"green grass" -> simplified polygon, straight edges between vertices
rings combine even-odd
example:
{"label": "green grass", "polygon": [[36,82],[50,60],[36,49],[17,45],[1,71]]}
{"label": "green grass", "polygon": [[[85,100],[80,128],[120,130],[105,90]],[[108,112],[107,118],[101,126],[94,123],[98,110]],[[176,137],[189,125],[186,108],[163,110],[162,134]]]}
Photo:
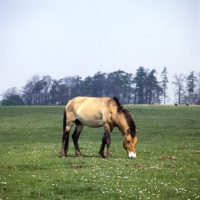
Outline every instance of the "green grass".
{"label": "green grass", "polygon": [[59,158],[59,154],[61,146],[63,107],[0,107],[0,200],[9,199],[65,199],[70,200],[87,199],[115,199],[192,199],[200,199],[200,106],[127,106],[134,116],[136,124],[139,129],[138,136],[137,155],[137,159],[129,159],[126,154],[122,146],[123,137],[119,131],[115,128],[111,136],[112,140],[111,147],[113,158],[103,159],[98,156],[98,152],[101,142],[103,132],[102,128],[94,129],[85,127],[79,140],[80,148],[85,157],[81,158],[75,156],[71,138],[68,157],[64,159]]}

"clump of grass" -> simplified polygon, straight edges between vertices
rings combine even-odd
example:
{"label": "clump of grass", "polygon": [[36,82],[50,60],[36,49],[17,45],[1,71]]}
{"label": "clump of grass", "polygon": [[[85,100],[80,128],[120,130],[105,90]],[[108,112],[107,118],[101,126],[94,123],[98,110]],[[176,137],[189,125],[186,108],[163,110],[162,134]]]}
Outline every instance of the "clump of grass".
{"label": "clump of grass", "polygon": [[137,159],[129,159],[122,147],[122,142],[123,138],[116,128],[111,135],[112,141],[111,147],[114,158],[106,159],[99,158],[98,153],[103,132],[103,129],[93,129],[85,127],[79,141],[80,147],[85,157],[75,157],[72,141],[70,138],[69,156],[64,159],[59,158],[59,153],[61,145],[62,127],[62,107],[0,107],[0,140],[1,144],[0,153],[0,199],[7,199],[106,199],[200,199],[199,189],[200,181],[199,177],[200,171],[200,151],[199,147],[200,135],[200,107],[144,106],[129,106],[128,108],[134,116],[139,131],[138,136],[137,155]]}

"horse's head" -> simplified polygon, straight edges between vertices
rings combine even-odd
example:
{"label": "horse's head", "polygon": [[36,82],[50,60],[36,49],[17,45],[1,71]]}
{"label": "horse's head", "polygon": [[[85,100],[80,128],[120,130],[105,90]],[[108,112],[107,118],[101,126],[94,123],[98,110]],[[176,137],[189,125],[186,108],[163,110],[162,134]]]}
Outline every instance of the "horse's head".
{"label": "horse's head", "polygon": [[126,150],[129,158],[136,158],[136,148],[137,138],[136,134],[133,138],[131,134],[127,134],[124,136],[123,145],[124,149]]}
{"label": "horse's head", "polygon": [[136,132],[137,134],[136,126],[135,122],[130,112],[126,109],[122,107],[117,98],[113,98],[117,106],[117,110],[119,115],[117,115],[117,123],[116,123],[119,129],[124,137],[123,144],[124,149],[127,151],[129,159],[130,158],[136,158],[136,147],[137,139]]}
{"label": "horse's head", "polygon": [[[137,134],[136,126],[135,122],[131,115],[129,111],[125,109],[122,109],[122,111],[126,120],[126,123],[124,123],[124,127],[123,132],[122,130],[124,136],[123,145],[124,149],[127,151],[129,158],[136,158],[136,147],[137,139],[136,132]],[[127,126],[129,127],[127,130]]]}

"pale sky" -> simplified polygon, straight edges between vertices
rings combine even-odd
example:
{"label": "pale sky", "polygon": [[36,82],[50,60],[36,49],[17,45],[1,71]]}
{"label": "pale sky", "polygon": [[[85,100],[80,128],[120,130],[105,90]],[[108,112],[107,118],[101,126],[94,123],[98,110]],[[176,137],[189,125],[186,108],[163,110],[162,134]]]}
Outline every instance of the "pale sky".
{"label": "pale sky", "polygon": [[150,69],[156,69],[158,80],[164,67],[167,66],[169,83],[168,86],[168,93],[173,104],[174,100],[174,92],[171,82],[175,73],[189,74],[192,71],[200,73],[200,0],[27,0],[0,0],[0,95],[12,86],[21,89],[32,76],[38,74],[42,76],[49,75],[56,80],[68,76],[80,75],[83,79],[88,76],[92,76],[99,71],[109,73],[120,69],[126,72],[135,74],[137,69],[141,66]]}

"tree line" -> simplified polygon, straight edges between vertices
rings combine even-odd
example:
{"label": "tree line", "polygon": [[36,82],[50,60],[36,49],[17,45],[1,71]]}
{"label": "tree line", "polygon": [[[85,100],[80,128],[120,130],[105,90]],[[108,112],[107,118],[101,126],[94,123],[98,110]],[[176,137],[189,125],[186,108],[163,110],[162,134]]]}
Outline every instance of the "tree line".
{"label": "tree line", "polygon": [[[27,82],[20,90],[16,87],[8,89],[5,93],[2,94],[3,98],[1,102],[1,106],[8,105],[64,105],[71,99],[77,96],[93,96],[98,97],[107,96],[118,97],[122,104],[158,104],[165,103],[169,98],[167,94],[167,86],[169,82],[167,75],[167,69],[165,66],[160,76],[161,82],[156,78],[157,73],[155,69],[151,70],[140,66],[136,71],[135,76],[131,73],[127,73],[124,71],[120,70],[109,73],[98,72],[91,76],[86,77],[84,80],[79,76],[67,76],[58,80],[54,79],[48,75],[43,76],[35,75],[30,79]],[[175,75],[173,83],[175,87],[175,94],[178,95],[178,103],[184,103],[197,104],[200,100],[200,72],[197,77],[192,71],[191,73],[187,78],[182,75]],[[187,83],[185,89],[184,86],[185,82]]]}

